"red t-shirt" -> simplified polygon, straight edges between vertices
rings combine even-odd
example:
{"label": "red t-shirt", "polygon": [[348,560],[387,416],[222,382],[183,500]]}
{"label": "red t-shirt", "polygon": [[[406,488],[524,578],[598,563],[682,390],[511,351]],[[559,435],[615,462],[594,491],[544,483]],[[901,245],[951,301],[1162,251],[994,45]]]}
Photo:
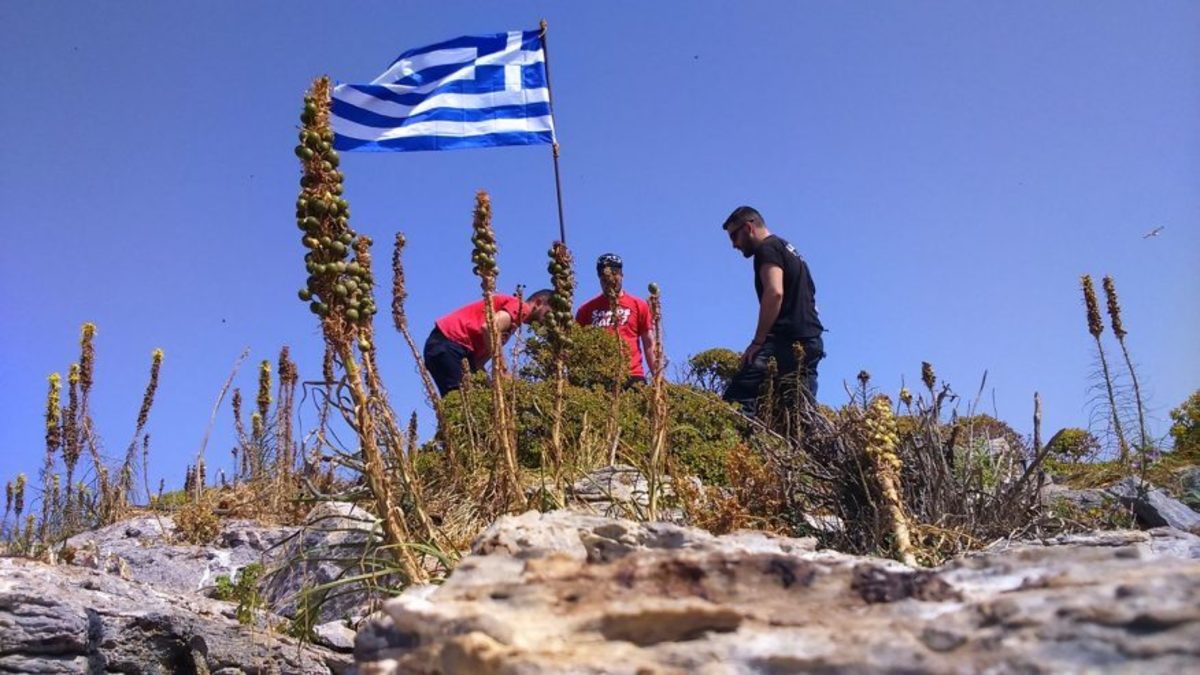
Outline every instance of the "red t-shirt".
{"label": "red t-shirt", "polygon": [[617,335],[628,345],[630,356],[630,375],[636,377],[644,377],[643,360],[639,338],[650,332],[652,324],[649,307],[645,301],[622,291],[619,300],[618,318],[614,325],[610,303],[606,296],[601,294],[583,304],[578,311],[576,317],[577,322],[584,326],[600,326],[616,331]]}
{"label": "red t-shirt", "polygon": [[[478,361],[480,355],[490,352],[490,346],[486,342],[484,327],[486,320],[483,299],[459,308],[437,320],[435,325],[448,339],[467,348],[471,353],[473,360]],[[531,312],[531,306],[523,302],[519,308],[517,298],[507,295],[493,294],[493,311],[506,311],[512,318],[514,327],[527,321]]]}

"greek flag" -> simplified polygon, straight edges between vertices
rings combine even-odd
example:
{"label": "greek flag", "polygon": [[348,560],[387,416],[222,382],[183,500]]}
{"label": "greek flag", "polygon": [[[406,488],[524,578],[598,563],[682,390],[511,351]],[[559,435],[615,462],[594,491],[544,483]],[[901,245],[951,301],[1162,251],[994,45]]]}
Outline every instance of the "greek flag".
{"label": "greek flag", "polygon": [[385,72],[369,84],[339,84],[333,89],[331,113],[335,150],[377,152],[434,150],[551,143],[555,141],[544,52],[538,31],[512,31],[505,33],[462,37],[402,53]]}

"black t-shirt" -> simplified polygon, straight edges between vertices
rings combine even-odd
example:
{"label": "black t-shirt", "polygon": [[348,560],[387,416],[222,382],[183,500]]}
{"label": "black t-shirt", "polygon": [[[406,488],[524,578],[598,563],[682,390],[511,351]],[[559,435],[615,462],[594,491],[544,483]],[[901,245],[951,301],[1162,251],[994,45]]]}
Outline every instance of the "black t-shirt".
{"label": "black t-shirt", "polygon": [[756,249],[754,257],[755,292],[761,301],[763,290],[760,273],[762,266],[766,264],[776,265],[783,270],[783,299],[779,315],[771,329],[771,336],[775,338],[808,338],[820,336],[824,328],[819,320],[815,299],[815,286],[807,265],[795,248],[785,240],[775,235],[769,235]]}

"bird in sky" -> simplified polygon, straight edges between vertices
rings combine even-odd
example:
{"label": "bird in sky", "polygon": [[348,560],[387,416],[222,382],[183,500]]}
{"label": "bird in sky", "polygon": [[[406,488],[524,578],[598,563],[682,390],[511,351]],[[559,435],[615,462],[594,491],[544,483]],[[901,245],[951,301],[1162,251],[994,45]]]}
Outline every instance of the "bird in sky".
{"label": "bird in sky", "polygon": [[1158,226],[1144,235],[1143,234],[1143,239],[1148,239],[1156,236],[1165,229],[1165,226]]}

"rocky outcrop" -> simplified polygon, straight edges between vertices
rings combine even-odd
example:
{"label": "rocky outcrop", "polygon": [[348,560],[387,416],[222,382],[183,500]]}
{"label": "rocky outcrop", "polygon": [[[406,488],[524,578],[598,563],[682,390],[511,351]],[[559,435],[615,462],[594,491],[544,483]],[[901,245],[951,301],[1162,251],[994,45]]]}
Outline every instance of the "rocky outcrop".
{"label": "rocky outcrop", "polygon": [[296,527],[264,526],[249,520],[229,520],[222,522],[220,532],[214,541],[205,546],[175,543],[175,523],[170,515],[145,515],[71,537],[64,548],[66,560],[75,565],[97,569],[148,584],[161,591],[197,593],[205,591],[213,586],[217,577],[224,575],[232,579],[241,568],[252,563],[263,563],[266,558],[274,556],[274,549],[298,531]]}
{"label": "rocky outcrop", "polygon": [[[289,618],[294,617],[302,589],[316,587],[363,572],[361,556],[365,540],[377,535],[377,519],[349,503],[331,502],[316,505],[302,526],[277,526],[236,519],[223,521],[218,536],[207,545],[176,544],[175,525],[171,516],[141,516],[73,537],[66,542],[64,559],[74,565],[95,569],[149,585],[163,592],[209,594],[221,575],[235,580],[238,571],[252,563],[262,564],[265,571],[262,593],[268,609]],[[343,588],[322,605],[313,623],[321,624],[350,617],[358,619],[365,615],[375,593],[365,583],[349,588]]]}
{"label": "rocky outcrop", "polygon": [[0,673],[123,673],[153,675],[227,675],[281,673],[320,675],[343,672],[350,667],[349,657],[325,649],[298,645],[295,641],[266,630],[244,627],[233,618],[234,606],[189,593],[166,592],[98,570],[15,559],[0,559]]}
{"label": "rocky outcrop", "polygon": [[502,518],[478,538],[472,551],[442,586],[414,588],[385,604],[385,615],[358,632],[356,659],[360,675],[399,673],[622,673],[963,672],[1082,672],[1179,673],[1200,668],[1200,537],[1170,529],[1112,532],[1032,543],[1002,543],[934,570],[912,569],[894,562],[815,550],[814,542],[747,532],[718,537],[696,529],[555,512]]}
{"label": "rocky outcrop", "polygon": [[[317,505],[309,514],[303,527],[298,530],[278,549],[262,592],[270,607],[284,616],[295,617],[299,605],[307,600],[298,594],[304,589],[323,587],[344,578],[359,576],[374,570],[362,562],[367,540],[380,537],[378,521],[373,515],[349,503],[329,502]],[[320,605],[313,623],[322,624],[348,618],[361,619],[375,594],[369,584],[358,582],[341,586],[318,601],[316,597],[308,599],[313,606]],[[386,583],[388,579],[374,579],[377,586]]]}
{"label": "rocky outcrop", "polygon": [[1200,514],[1185,504],[1171,497],[1165,490],[1132,477],[1128,477],[1104,489],[1107,493],[1134,511],[1140,523],[1153,527],[1167,526],[1190,531],[1200,532]]}

